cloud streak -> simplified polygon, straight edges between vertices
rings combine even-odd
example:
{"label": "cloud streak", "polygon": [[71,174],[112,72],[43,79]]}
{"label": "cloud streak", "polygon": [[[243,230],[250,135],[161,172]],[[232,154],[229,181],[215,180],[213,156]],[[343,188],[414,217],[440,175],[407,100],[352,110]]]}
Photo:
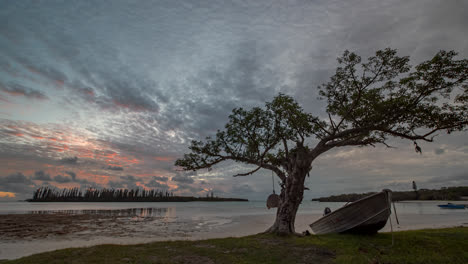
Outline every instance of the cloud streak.
{"label": "cloud streak", "polygon": [[33,99],[37,99],[44,100],[49,98],[42,92],[41,91],[26,87],[22,85],[18,84],[12,83],[5,85],[4,85],[0,83],[0,91],[1,91],[11,96],[23,96],[27,98]]}

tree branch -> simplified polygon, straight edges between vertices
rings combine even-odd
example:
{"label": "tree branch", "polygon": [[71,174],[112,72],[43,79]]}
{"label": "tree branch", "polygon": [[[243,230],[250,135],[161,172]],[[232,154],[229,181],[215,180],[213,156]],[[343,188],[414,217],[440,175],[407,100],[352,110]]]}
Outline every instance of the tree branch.
{"label": "tree branch", "polygon": [[329,112],[327,112],[330,122],[330,123],[332,127],[333,131],[332,135],[333,134],[337,131],[337,128],[333,120],[332,119],[332,118]]}
{"label": "tree branch", "polygon": [[242,176],[247,176],[253,174],[258,171],[261,167],[260,165],[259,167],[258,167],[255,169],[249,172],[245,173],[241,173],[239,174],[233,175],[233,177]]}

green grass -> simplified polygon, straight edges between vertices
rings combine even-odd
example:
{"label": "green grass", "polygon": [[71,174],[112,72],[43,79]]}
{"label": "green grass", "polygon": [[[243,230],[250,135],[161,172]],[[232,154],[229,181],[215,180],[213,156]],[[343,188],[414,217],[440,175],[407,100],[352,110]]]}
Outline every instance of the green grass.
{"label": "green grass", "polygon": [[182,241],[162,242],[134,245],[103,245],[84,248],[67,249],[38,254],[11,261],[0,262],[4,264],[23,263],[98,263],[102,264],[111,263],[239,263],[406,263],[457,263],[464,264],[468,263],[468,228],[464,227],[397,232],[394,235],[395,246],[391,246],[392,237],[391,233],[383,233],[372,236],[342,235],[341,234],[301,237],[279,237],[271,235],[257,235],[239,238],[230,238],[195,241]]}

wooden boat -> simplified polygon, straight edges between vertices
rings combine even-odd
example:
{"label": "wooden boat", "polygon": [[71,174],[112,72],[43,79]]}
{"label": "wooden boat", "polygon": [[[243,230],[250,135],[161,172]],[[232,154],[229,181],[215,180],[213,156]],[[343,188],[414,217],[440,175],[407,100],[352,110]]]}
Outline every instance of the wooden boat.
{"label": "wooden boat", "polygon": [[315,234],[340,233],[346,233],[373,234],[384,227],[391,213],[391,190],[386,189],[381,192],[366,197],[344,206],[324,216],[313,223],[310,226],[312,230]]}
{"label": "wooden boat", "polygon": [[445,209],[465,209],[465,205],[456,204],[448,203],[444,205],[438,205],[438,207]]}

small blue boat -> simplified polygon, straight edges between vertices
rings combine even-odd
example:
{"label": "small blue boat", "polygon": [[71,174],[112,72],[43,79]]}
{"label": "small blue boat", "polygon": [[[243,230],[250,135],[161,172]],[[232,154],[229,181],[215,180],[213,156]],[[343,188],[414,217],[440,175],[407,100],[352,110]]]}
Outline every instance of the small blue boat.
{"label": "small blue boat", "polygon": [[448,209],[464,209],[465,207],[465,205],[456,204],[448,203],[444,205],[437,205],[441,208]]}

